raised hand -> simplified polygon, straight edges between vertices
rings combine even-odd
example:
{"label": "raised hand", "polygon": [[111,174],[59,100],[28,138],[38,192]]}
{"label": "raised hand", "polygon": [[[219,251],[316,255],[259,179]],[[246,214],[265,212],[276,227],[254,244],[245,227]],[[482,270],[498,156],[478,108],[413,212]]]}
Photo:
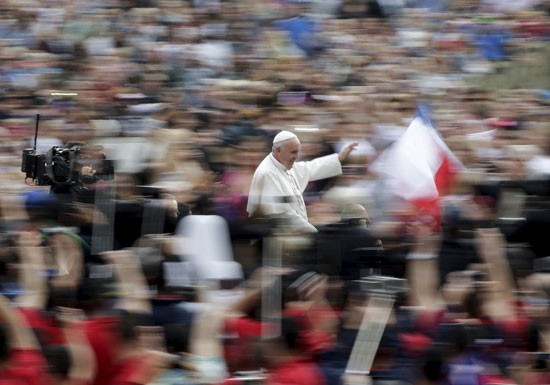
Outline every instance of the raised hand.
{"label": "raised hand", "polygon": [[340,151],[339,155],[338,156],[339,161],[342,162],[346,160],[349,155],[351,151],[355,150],[356,148],[359,144],[359,142],[353,142]]}

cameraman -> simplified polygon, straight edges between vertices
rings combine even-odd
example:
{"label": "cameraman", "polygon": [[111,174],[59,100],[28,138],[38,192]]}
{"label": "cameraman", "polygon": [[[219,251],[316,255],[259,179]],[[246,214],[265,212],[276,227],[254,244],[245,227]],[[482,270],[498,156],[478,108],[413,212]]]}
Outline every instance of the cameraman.
{"label": "cameraman", "polygon": [[89,204],[93,204],[95,196],[94,191],[94,184],[101,179],[113,179],[114,173],[111,164],[106,158],[102,146],[86,145],[82,143],[68,143],[67,148],[75,151],[75,158],[72,165],[57,165],[63,168],[62,172],[67,175],[68,182],[64,183],[57,183],[53,180],[51,191],[53,192],[63,200],[67,202],[77,202]]}

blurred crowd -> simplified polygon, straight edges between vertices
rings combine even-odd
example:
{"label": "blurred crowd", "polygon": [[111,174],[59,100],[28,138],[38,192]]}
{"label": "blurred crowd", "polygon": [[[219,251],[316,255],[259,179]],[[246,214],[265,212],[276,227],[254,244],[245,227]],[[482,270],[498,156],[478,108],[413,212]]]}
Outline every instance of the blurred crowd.
{"label": "blurred crowd", "polygon": [[[4,0],[0,9],[0,198],[0,383],[13,384],[173,385],[202,384],[337,385],[350,383],[475,385],[480,384],[550,384],[550,131],[550,1],[539,0]],[[251,178],[281,129],[295,133],[301,141],[301,159],[307,160],[341,151],[350,142],[360,143],[347,159],[341,176],[309,183],[304,195],[310,221],[319,233],[301,234],[291,230],[283,221],[248,217],[246,210]],[[406,130],[420,106],[464,169],[440,201],[441,223],[436,232],[423,213],[391,191],[386,181],[368,166]],[[54,161],[57,179],[49,168],[31,169],[22,159],[23,150],[34,147],[39,155],[55,147],[70,149]]]}

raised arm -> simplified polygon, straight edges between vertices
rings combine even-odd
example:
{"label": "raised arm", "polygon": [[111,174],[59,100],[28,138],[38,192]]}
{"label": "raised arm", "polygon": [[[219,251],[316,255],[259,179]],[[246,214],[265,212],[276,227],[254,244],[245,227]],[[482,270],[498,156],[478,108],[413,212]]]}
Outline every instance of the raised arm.
{"label": "raised arm", "polygon": [[495,318],[506,318],[514,315],[512,304],[516,299],[515,294],[516,288],[510,267],[506,257],[506,242],[503,236],[498,229],[478,229],[476,233],[478,244],[478,251],[481,258],[488,266],[488,271],[489,281],[494,285],[488,305],[488,309],[491,316]]}
{"label": "raised arm", "polygon": [[71,366],[68,375],[67,383],[72,384],[74,380],[78,383],[86,384],[91,382],[96,372],[96,361],[94,352],[90,344],[83,325],[80,321],[84,319],[84,314],[80,309],[64,308],[59,308],[60,318],[64,323],[64,334],[67,342],[67,346],[71,360]]}
{"label": "raised arm", "polygon": [[52,236],[52,247],[55,253],[56,262],[58,267],[58,274],[51,282],[52,286],[57,287],[76,289],[83,275],[84,256],[81,246],[77,240],[66,234],[58,233]]}
{"label": "raised arm", "polygon": [[19,313],[17,309],[12,307],[8,300],[3,296],[0,295],[0,319],[6,327],[8,336],[10,336],[10,343],[12,348],[28,348],[39,349],[39,344],[34,334],[27,323],[26,319]]}
{"label": "raised arm", "polygon": [[421,226],[416,227],[415,244],[412,250],[407,257],[407,275],[409,287],[410,303],[415,306],[422,306],[427,309],[436,309],[440,303],[440,299],[437,290],[439,284],[438,259],[440,243],[439,234],[432,234],[428,226]]}
{"label": "raised arm", "polygon": [[303,192],[306,187],[308,182],[333,177],[342,174],[342,166],[338,154],[333,154],[302,162],[298,162],[294,165],[296,174],[300,177],[300,187]]}
{"label": "raised arm", "polygon": [[17,241],[17,252],[21,261],[19,271],[19,282],[22,287],[23,291],[15,300],[18,306],[25,307],[43,309],[45,308],[48,294],[46,278],[43,273],[45,268],[44,257],[44,248],[40,246],[40,235],[36,232],[26,232],[19,234]]}
{"label": "raised arm", "polygon": [[121,296],[116,306],[119,309],[131,312],[150,313],[151,309],[150,295],[146,281],[139,261],[136,255],[132,252],[128,250],[122,250],[118,251],[112,251],[104,253],[104,258],[114,266],[114,273]]}
{"label": "raised arm", "polygon": [[245,289],[243,290],[243,294],[240,299],[230,306],[228,310],[229,315],[240,316],[246,315],[252,309],[259,304],[261,299],[262,287],[266,287],[262,283],[262,277],[263,279],[265,268],[260,267],[254,271],[245,283]]}

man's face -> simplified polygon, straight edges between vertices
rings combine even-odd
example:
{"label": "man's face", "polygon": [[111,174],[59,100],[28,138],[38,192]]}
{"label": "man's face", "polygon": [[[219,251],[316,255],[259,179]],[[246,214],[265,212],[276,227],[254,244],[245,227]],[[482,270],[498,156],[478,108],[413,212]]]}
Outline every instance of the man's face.
{"label": "man's face", "polygon": [[298,159],[301,145],[298,139],[290,139],[283,143],[282,146],[276,148],[275,152],[275,156],[278,161],[285,166],[287,170],[290,170]]}

